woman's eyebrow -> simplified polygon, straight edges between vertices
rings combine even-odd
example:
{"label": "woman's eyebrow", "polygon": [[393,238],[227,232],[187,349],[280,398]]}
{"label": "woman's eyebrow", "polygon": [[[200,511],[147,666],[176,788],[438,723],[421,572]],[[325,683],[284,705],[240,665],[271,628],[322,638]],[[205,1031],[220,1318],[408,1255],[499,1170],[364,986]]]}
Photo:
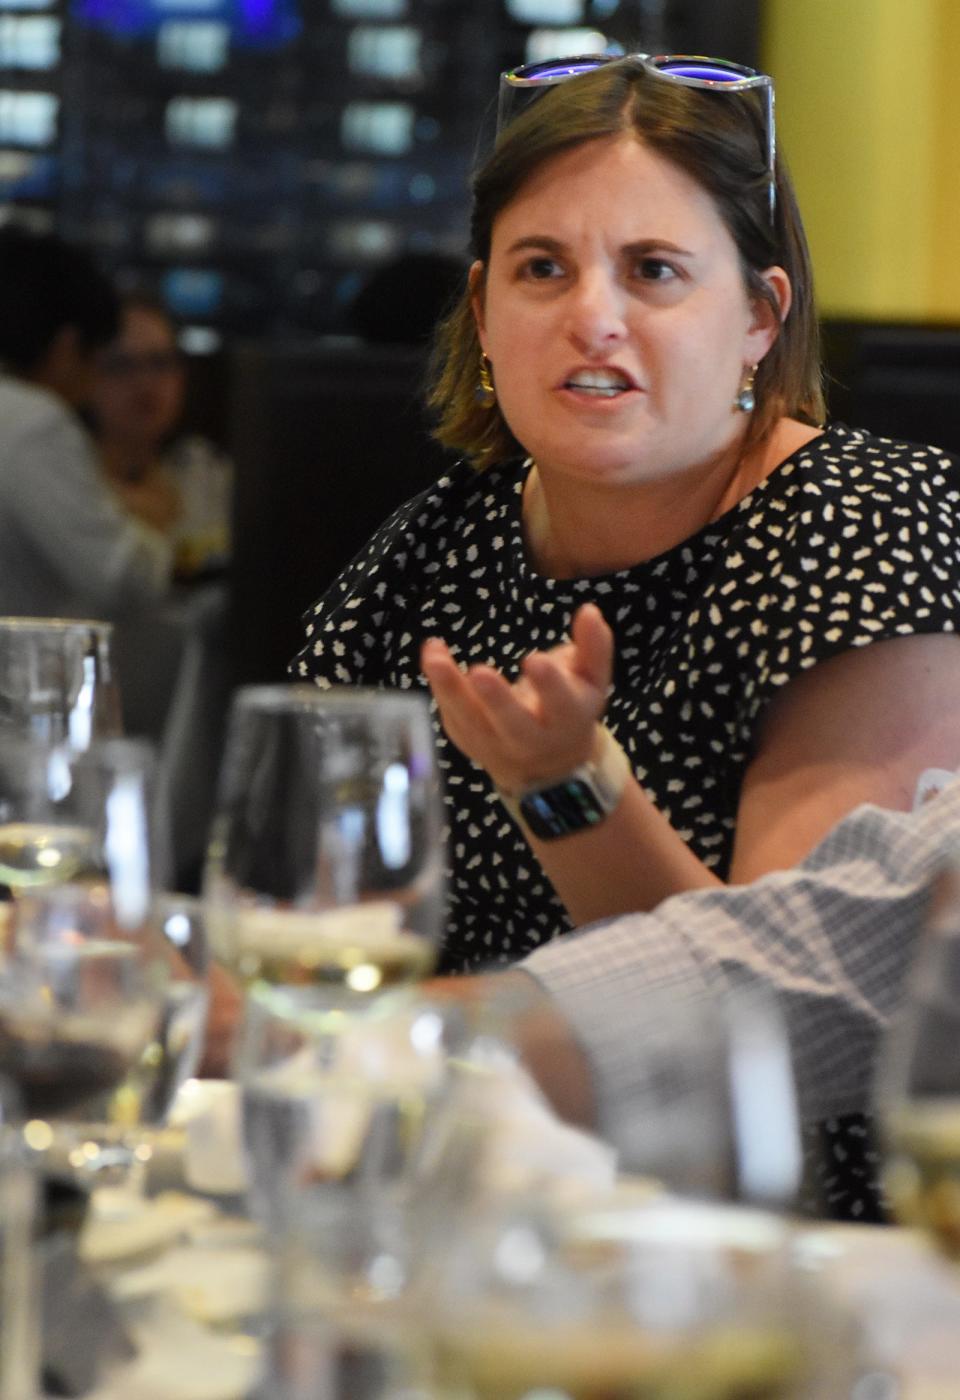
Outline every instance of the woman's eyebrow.
{"label": "woman's eyebrow", "polygon": [[623,245],[622,252],[630,256],[648,256],[653,253],[665,252],[684,257],[696,257],[694,250],[688,249],[664,239],[644,239]]}
{"label": "woman's eyebrow", "polygon": [[566,245],[559,240],[545,235],[526,235],[514,241],[507,250],[508,254],[528,249],[535,249],[556,254],[565,250]]}
{"label": "woman's eyebrow", "polygon": [[[627,243],[620,250],[628,256],[645,256],[658,252],[665,252],[684,257],[695,257],[695,252],[666,239],[649,238]],[[567,250],[567,245],[557,239],[547,235],[532,234],[519,237],[505,250],[510,254],[530,249],[557,255]]]}

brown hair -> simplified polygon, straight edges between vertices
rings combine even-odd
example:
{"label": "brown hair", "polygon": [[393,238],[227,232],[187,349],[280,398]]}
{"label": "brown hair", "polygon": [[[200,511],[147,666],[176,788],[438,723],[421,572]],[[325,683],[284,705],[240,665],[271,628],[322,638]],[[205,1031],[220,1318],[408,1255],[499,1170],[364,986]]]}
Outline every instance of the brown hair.
{"label": "brown hair", "polygon": [[[491,156],[474,175],[471,227],[472,258],[488,264],[494,220],[547,160],[584,142],[629,133],[691,176],[712,198],[738,249],[747,294],[768,301],[779,318],[779,307],[761,272],[772,265],[782,266],[789,276],[794,299],[776,340],[756,371],[756,405],[748,431],[748,442],[760,442],[784,413],[817,425],[824,419],[818,330],[809,253],[791,181],[781,159],[776,160],[776,219],[771,222],[763,113],[754,93],[718,93],[654,77],[638,61],[627,58],[551,88],[503,131]],[[523,451],[496,406],[486,409],[476,398],[481,350],[467,287],[450,315],[439,325],[433,349],[428,405],[438,417],[434,435],[446,446],[466,454],[478,469],[504,461]]]}

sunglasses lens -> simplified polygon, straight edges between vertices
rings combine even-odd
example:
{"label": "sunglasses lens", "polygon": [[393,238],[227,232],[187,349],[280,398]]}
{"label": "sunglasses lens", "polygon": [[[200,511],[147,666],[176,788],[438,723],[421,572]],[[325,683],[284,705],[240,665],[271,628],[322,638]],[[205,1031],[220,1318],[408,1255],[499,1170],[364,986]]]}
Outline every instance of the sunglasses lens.
{"label": "sunglasses lens", "polygon": [[658,71],[675,77],[714,82],[740,82],[747,78],[755,76],[754,70],[745,68],[725,67],[705,61],[675,60],[667,60],[655,63]]}
{"label": "sunglasses lens", "polygon": [[609,60],[602,56],[589,56],[562,60],[554,60],[521,66],[506,75],[508,81],[536,82],[553,83],[591,71]]}

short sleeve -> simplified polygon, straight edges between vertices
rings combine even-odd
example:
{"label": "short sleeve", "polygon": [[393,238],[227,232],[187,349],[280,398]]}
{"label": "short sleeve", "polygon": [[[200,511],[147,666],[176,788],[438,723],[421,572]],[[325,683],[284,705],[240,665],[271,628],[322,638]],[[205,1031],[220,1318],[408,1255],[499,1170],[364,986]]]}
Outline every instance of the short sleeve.
{"label": "short sleeve", "polygon": [[762,540],[769,560],[740,656],[742,684],[738,718],[741,738],[749,738],[765,705],[797,674],[832,656],[902,635],[935,634],[956,631],[960,614],[960,537],[957,524],[960,501],[960,463],[937,449],[871,440],[858,446],[856,438],[836,459],[836,469],[799,481],[797,500],[780,528],[769,519]]}

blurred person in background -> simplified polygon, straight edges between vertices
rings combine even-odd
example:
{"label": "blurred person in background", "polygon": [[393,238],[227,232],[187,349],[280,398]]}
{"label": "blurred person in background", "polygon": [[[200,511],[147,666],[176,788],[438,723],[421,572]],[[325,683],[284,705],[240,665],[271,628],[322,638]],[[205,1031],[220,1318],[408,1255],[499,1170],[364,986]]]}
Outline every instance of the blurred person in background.
{"label": "blurred person in background", "polygon": [[[514,961],[572,926],[655,907],[674,894],[743,884],[798,863],[843,815],[864,801],[906,810],[923,768],[957,766],[960,740],[954,697],[960,681],[960,545],[956,525],[960,465],[942,450],[886,441],[824,420],[812,279],[803,227],[785,166],[774,155],[772,104],[720,82],[697,86],[631,56],[559,84],[506,127],[474,182],[473,265],[459,305],[441,329],[433,400],[441,441],[467,459],[395,515],[314,608],[296,670],[321,685],[424,686],[421,663],[435,699],[450,832],[451,893],[443,971]],[[829,1126],[824,1191],[860,1219],[877,1210],[862,1118]]]}
{"label": "blurred person in background", "polygon": [[98,353],[89,409],[106,479],[125,510],[166,535],[174,546],[176,576],[189,579],[221,568],[228,560],[233,473],[231,463],[217,447],[203,436],[178,434],[184,408],[186,374],[173,321],[161,302],[137,293],[122,299],[119,333]]}
{"label": "blurred person in background", "polygon": [[93,447],[77,413],[91,396],[97,353],[115,336],[120,312],[113,288],[85,253],[55,237],[8,225],[0,229],[0,613],[17,615],[98,617],[118,621],[155,606],[168,595],[173,561],[172,544],[162,531],[124,511],[104,483]]}

